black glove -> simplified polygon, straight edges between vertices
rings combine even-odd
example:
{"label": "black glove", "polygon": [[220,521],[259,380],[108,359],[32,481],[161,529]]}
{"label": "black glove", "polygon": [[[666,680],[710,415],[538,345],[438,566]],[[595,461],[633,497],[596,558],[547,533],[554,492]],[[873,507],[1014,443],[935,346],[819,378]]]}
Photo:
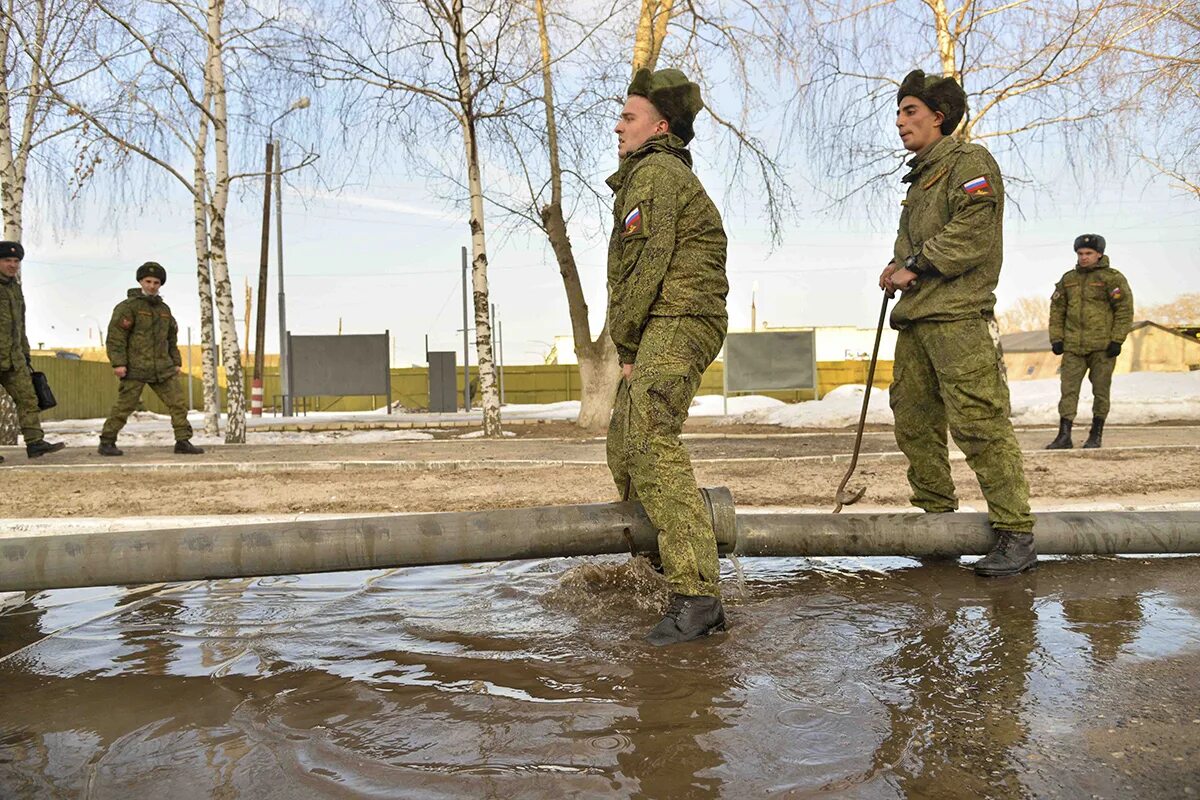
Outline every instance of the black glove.
{"label": "black glove", "polygon": [[1056,355],[1062,355],[1064,351],[1064,343],[1061,341],[1055,341],[1057,342],[1052,342],[1051,346],[1052,352]]}
{"label": "black glove", "polygon": [[1115,358],[1120,354],[1122,349],[1122,342],[1109,342],[1106,351],[1107,358]]}

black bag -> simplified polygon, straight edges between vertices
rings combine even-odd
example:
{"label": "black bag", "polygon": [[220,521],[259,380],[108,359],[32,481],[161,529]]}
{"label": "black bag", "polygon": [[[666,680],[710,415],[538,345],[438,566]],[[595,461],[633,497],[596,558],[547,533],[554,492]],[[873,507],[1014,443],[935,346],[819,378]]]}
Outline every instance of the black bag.
{"label": "black bag", "polygon": [[39,411],[44,411],[56,406],[57,402],[51,389],[45,373],[38,371],[31,371],[31,377],[37,400]]}

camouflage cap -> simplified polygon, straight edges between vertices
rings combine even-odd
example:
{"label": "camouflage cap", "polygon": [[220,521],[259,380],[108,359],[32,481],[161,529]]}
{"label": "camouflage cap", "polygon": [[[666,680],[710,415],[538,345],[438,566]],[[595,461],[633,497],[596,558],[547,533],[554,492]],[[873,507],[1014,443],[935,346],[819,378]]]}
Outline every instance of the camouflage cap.
{"label": "camouflage cap", "polygon": [[964,91],[954,78],[932,75],[927,75],[921,70],[912,70],[901,82],[897,95],[897,104],[906,96],[913,96],[925,103],[932,111],[943,113],[944,120],[940,127],[942,134],[949,135],[955,130],[965,114],[967,107],[967,99]]}
{"label": "camouflage cap", "polygon": [[1084,234],[1077,237],[1074,241],[1073,250],[1077,251],[1083,248],[1089,248],[1103,254],[1106,246],[1106,241],[1104,237],[1098,234]]}
{"label": "camouflage cap", "polygon": [[25,254],[23,246],[19,242],[7,240],[0,241],[0,258],[14,258],[23,260]]}
{"label": "camouflage cap", "polygon": [[646,97],[668,122],[670,131],[687,144],[694,138],[693,124],[696,116],[704,105],[698,85],[688,80],[684,73],[676,69],[666,69],[654,71],[641,67],[635,73],[628,89],[628,94]]}
{"label": "camouflage cap", "polygon": [[136,277],[138,282],[147,277],[153,277],[158,278],[161,284],[165,284],[166,280],[166,271],[159,263],[151,261],[147,261],[137,268]]}

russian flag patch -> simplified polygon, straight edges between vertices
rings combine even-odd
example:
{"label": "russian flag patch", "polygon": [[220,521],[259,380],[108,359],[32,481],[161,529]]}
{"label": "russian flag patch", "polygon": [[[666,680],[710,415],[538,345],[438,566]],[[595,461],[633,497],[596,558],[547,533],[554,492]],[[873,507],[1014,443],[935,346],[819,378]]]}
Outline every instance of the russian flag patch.
{"label": "russian flag patch", "polygon": [[991,196],[993,192],[986,176],[981,175],[968,181],[962,185],[962,189],[970,196]]}
{"label": "russian flag patch", "polygon": [[624,235],[629,236],[641,232],[643,228],[643,218],[640,206],[637,206],[627,214],[624,220]]}

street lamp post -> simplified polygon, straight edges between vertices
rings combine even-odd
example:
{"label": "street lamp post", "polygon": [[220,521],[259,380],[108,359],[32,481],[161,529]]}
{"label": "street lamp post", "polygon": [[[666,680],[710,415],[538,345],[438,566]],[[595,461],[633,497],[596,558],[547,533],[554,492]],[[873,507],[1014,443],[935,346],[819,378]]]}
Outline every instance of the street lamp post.
{"label": "street lamp post", "polygon": [[284,307],[282,245],[281,162],[279,143],[274,139],[274,126],[291,112],[307,108],[310,104],[309,97],[301,97],[270,123],[266,148],[262,242],[260,253],[259,288],[258,297],[254,372],[252,386],[252,416],[261,416],[263,408],[263,378],[265,355],[266,297],[268,274],[270,210],[270,200],[273,172],[276,194],[279,282],[280,364],[281,392],[284,396],[284,413],[289,415],[291,402],[286,392],[286,354],[286,323]]}

